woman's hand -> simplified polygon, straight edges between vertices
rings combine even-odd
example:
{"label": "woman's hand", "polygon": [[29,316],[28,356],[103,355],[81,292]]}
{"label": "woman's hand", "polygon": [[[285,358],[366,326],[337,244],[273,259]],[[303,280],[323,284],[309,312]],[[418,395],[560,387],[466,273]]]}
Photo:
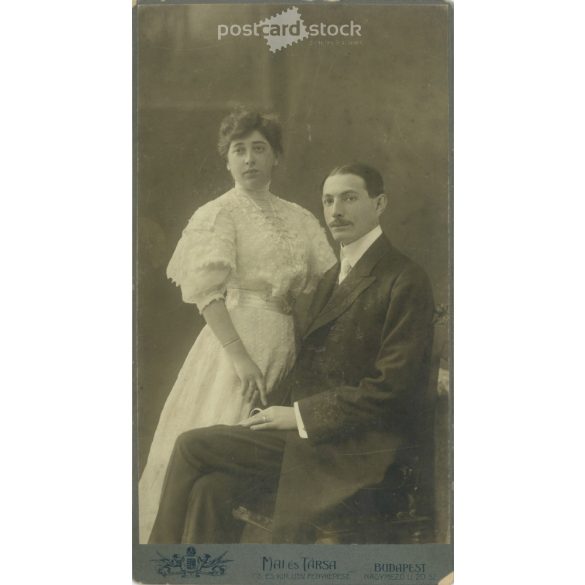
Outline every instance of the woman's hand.
{"label": "woman's hand", "polygon": [[222,345],[224,350],[230,358],[241,384],[241,391],[246,400],[252,401],[257,393],[263,406],[267,405],[265,380],[261,371],[249,355],[234,326],[228,311],[223,300],[215,300],[207,305],[202,312],[205,319],[219,341]]}
{"label": "woman's hand", "polygon": [[246,400],[252,401],[257,392],[264,407],[267,403],[266,394],[266,386],[264,377],[261,371],[251,358],[247,355],[239,355],[233,359],[233,364],[241,383],[240,389]]}
{"label": "woman's hand", "polygon": [[254,430],[291,430],[297,428],[296,419],[293,407],[273,406],[255,414],[237,424]]}

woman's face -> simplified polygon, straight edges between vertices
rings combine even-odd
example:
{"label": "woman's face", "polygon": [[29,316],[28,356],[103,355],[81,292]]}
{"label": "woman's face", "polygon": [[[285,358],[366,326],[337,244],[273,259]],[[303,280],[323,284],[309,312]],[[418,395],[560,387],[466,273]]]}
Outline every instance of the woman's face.
{"label": "woman's face", "polygon": [[259,131],[255,130],[245,137],[232,140],[227,153],[227,167],[235,181],[246,189],[260,189],[266,187],[271,179],[273,167],[277,164],[277,159],[272,148],[264,136]]}

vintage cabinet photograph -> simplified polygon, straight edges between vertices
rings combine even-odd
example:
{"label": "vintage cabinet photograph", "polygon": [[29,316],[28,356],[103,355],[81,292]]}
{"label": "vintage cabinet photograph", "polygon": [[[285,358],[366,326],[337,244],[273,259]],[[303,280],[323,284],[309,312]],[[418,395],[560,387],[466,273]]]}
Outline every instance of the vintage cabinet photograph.
{"label": "vintage cabinet photograph", "polygon": [[446,2],[197,3],[138,0],[134,16],[134,579],[147,583],[213,583],[233,585],[292,581],[363,583],[396,580],[447,583],[452,569],[452,144],[452,6]]}

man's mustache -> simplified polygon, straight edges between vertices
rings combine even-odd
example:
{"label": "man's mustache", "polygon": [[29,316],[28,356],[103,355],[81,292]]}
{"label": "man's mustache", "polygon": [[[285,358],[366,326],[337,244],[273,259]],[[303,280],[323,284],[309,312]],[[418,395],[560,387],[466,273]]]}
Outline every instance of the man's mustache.
{"label": "man's mustache", "polygon": [[329,223],[329,227],[343,227],[352,225],[352,222],[336,220],[336,221]]}

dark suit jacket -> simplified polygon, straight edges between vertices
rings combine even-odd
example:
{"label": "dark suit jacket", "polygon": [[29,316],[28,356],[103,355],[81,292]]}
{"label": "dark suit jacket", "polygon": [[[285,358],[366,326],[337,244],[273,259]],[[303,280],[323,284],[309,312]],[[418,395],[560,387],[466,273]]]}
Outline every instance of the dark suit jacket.
{"label": "dark suit jacket", "polygon": [[279,390],[287,405],[297,401],[309,438],[301,439],[295,430],[288,433],[274,517],[274,542],[296,542],[301,531],[361,488],[380,483],[391,465],[416,445],[417,420],[427,389],[432,341],[434,304],[430,284],[424,271],[392,246],[382,235],[366,252],[341,285],[337,286],[338,265],[326,273],[316,293],[312,308],[314,317],[304,337],[303,346],[295,366]]}

